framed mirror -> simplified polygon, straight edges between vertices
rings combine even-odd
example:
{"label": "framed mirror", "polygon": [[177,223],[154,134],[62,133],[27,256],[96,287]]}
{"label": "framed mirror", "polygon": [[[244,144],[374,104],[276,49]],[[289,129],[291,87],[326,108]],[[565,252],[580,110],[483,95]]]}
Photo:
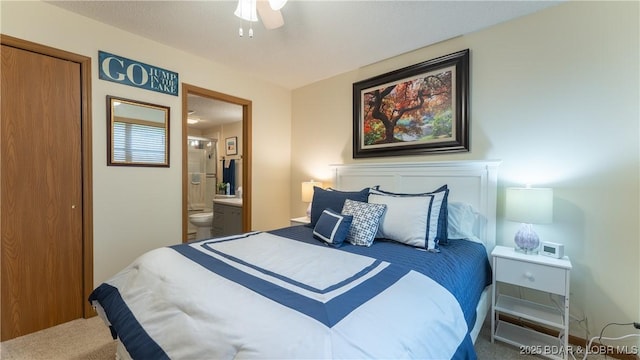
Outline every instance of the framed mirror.
{"label": "framed mirror", "polygon": [[169,133],[170,107],[153,104],[107,95],[107,117],[108,121],[107,138],[107,164],[111,166],[136,166],[169,167]]}

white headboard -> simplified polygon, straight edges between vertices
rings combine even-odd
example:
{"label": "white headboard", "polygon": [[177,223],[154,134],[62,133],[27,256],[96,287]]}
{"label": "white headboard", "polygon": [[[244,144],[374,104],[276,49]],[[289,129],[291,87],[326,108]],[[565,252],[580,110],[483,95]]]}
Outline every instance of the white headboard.
{"label": "white headboard", "polygon": [[341,190],[360,190],[364,188],[379,185],[382,190],[401,193],[416,193],[432,191],[445,184],[450,188],[448,202],[464,202],[470,204],[481,216],[482,221],[479,225],[478,236],[484,242],[489,254],[495,246],[496,232],[497,171],[500,161],[439,161],[435,162],[372,163],[362,163],[339,165],[331,165],[335,169],[334,184],[335,188]]}

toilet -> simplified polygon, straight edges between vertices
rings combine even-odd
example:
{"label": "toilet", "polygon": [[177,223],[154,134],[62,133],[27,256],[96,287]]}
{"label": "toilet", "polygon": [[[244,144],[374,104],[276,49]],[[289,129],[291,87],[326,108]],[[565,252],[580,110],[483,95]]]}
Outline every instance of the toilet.
{"label": "toilet", "polygon": [[197,227],[196,240],[206,239],[211,238],[211,232],[213,216],[213,212],[202,212],[189,215],[189,219],[190,223]]}

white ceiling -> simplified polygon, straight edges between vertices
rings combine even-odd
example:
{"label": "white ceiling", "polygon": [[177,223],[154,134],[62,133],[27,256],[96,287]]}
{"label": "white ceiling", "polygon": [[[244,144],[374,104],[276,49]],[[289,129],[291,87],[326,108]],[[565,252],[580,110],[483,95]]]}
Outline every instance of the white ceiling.
{"label": "white ceiling", "polygon": [[239,105],[217,100],[203,97],[197,95],[189,94],[187,98],[188,102],[188,118],[198,120],[198,123],[187,125],[191,128],[194,128],[202,130],[209,128],[215,125],[234,122],[242,121],[243,117],[243,107]]}
{"label": "white ceiling", "polygon": [[[202,57],[231,68],[239,69],[258,78],[293,89],[441,41],[465,34],[555,5],[556,1],[331,1],[290,0],[281,11],[285,21],[284,27],[267,31],[261,23],[254,23],[254,38],[238,36],[240,20],[233,15],[237,1],[213,1],[51,1],[52,4],[167,45]],[[245,35],[248,30],[245,22]]]}

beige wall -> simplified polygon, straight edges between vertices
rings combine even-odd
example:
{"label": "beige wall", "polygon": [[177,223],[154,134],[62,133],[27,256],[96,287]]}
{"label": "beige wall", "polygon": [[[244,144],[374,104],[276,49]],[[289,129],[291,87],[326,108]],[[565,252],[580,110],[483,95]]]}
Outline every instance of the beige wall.
{"label": "beige wall", "polygon": [[[638,2],[571,2],[522,18],[405,54],[294,90],[293,95],[291,216],[302,216],[307,206],[300,201],[299,182],[311,178],[323,181],[330,180],[327,164],[359,162],[352,158],[352,83],[463,49],[470,48],[470,121],[471,151],[467,153],[406,157],[380,158],[361,161],[416,161],[478,159],[498,159],[503,161],[499,171],[498,244],[511,246],[517,224],[503,221],[504,187],[529,184],[554,188],[554,224],[536,227],[543,239],[563,243],[573,262],[571,312],[577,319],[587,316],[590,336],[597,335],[605,323],[640,321],[640,299],[639,162],[639,49]],[[585,338],[584,323],[571,322],[572,333]],[[628,329],[607,329],[608,334],[634,332]]]}
{"label": "beige wall", "polygon": [[[307,179],[329,180],[328,164],[354,162],[351,156],[352,83],[409,65],[466,48],[471,49],[471,152],[458,154],[374,159],[370,161],[396,161],[470,159],[502,159],[500,171],[499,214],[501,218],[504,187],[528,183],[555,188],[554,224],[537,227],[544,239],[565,243],[573,262],[571,311],[577,318],[587,314],[590,334],[594,336],[607,321],[640,321],[640,244],[639,138],[638,3],[570,2],[539,13],[364,67],[290,92],[222,66],[40,2],[1,2],[1,33],[92,57],[92,72],[95,283],[103,281],[146,250],[179,242],[181,231],[181,98],[98,80],[96,58],[100,49],[178,72],[181,81],[253,101],[253,228],[261,230],[287,225],[289,216],[303,216],[307,204],[300,203],[300,182]],[[107,94],[171,106],[171,168],[165,169],[106,167],[105,98]],[[498,243],[509,245],[517,224],[499,222]],[[585,337],[579,323],[573,322],[572,332]]]}
{"label": "beige wall", "polygon": [[[218,140],[217,147],[219,160],[222,160],[223,157],[228,160],[232,159],[236,159],[236,174],[235,183],[236,189],[242,185],[242,167],[241,163],[243,154],[242,152],[243,140],[242,135],[243,125],[241,121],[230,123],[222,124],[206,130],[202,132],[204,137],[212,138]],[[230,137],[237,137],[237,155],[226,155],[226,146],[225,140]],[[222,182],[223,178],[223,167],[221,161],[217,161],[217,166],[218,182]]]}
{"label": "beige wall", "polygon": [[[253,182],[253,229],[263,230],[287,225],[289,212],[290,118],[290,91],[261,81],[220,65],[69,12],[43,2],[15,2],[1,1],[1,33],[87,56],[92,58],[92,85],[94,212],[94,282],[98,284],[114,274],[143,252],[158,247],[181,242],[181,168],[182,129],[181,124],[181,97],[167,95],[104,81],[98,78],[97,53],[102,50],[180,73],[180,81],[253,101],[253,177],[261,180]],[[170,168],[106,167],[106,94],[171,106],[170,140]]]}

